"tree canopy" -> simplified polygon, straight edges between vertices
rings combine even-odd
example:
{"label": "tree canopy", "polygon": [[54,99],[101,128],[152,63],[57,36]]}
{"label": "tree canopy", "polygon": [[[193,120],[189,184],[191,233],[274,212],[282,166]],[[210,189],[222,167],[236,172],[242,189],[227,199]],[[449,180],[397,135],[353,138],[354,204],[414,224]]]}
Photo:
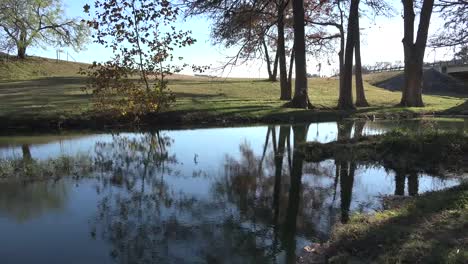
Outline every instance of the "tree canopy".
{"label": "tree canopy", "polygon": [[55,46],[59,47],[70,46],[76,49],[80,49],[86,41],[88,33],[87,27],[83,24],[79,18],[70,18],[64,17],[64,10],[61,0],[0,0],[0,35],[4,38],[3,45],[5,49],[12,46],[16,47],[18,58],[25,58],[27,48],[33,46],[39,47],[50,46]]}

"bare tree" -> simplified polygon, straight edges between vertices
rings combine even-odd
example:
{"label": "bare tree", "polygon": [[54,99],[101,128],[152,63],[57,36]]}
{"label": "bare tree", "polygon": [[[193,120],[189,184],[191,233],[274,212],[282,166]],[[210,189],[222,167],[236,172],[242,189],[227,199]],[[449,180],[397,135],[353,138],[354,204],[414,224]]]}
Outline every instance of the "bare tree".
{"label": "bare tree", "polygon": [[440,13],[445,22],[437,35],[431,39],[431,46],[436,47],[448,47],[455,46],[464,45],[468,43],[468,0],[439,0],[435,5],[435,11]]}

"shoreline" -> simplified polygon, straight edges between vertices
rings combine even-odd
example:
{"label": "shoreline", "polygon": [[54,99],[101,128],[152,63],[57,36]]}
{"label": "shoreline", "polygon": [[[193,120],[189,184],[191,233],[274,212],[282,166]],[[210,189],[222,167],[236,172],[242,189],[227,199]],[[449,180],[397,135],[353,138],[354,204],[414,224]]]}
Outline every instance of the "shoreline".
{"label": "shoreline", "polygon": [[462,263],[468,256],[466,237],[459,231],[468,225],[467,211],[468,183],[465,182],[457,186],[438,191],[429,192],[419,196],[402,199],[389,208],[370,214],[355,214],[347,224],[338,224],[333,231],[330,239],[323,243],[315,243],[305,247],[297,259],[296,263],[301,264],[328,263],[393,263],[397,262],[420,263]]}
{"label": "shoreline", "polygon": [[177,111],[171,111],[143,116],[139,122],[124,117],[116,118],[100,115],[87,115],[82,118],[26,118],[16,119],[5,117],[0,117],[0,134],[7,134],[10,132],[36,132],[40,133],[49,132],[74,131],[99,131],[122,130],[178,129],[215,128],[247,126],[270,124],[289,124],[309,122],[329,122],[347,119],[382,120],[405,120],[417,118],[468,118],[468,115],[463,113],[432,113],[405,111],[400,111],[388,113],[364,113],[356,111],[349,111],[301,110],[298,112],[273,113],[257,117],[247,116],[242,116],[234,114],[208,114],[200,115],[182,114]]}

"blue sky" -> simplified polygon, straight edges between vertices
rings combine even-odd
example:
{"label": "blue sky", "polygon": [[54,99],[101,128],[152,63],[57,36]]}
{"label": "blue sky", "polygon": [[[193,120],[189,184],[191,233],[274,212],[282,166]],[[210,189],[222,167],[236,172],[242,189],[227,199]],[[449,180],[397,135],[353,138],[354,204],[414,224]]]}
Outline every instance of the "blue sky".
{"label": "blue sky", "polygon": [[[361,45],[362,61],[364,65],[384,61],[394,62],[403,60],[403,50],[401,42],[403,35],[403,20],[399,14],[391,18],[379,17],[374,21],[363,17],[361,20]],[[217,68],[226,61],[226,57],[233,54],[235,50],[227,50],[219,46],[212,46],[210,39],[210,21],[205,17],[198,17],[179,22],[179,28],[192,31],[192,35],[197,41],[194,45],[176,51],[177,56],[184,56],[184,62],[189,64],[206,65],[212,65],[213,68]],[[112,57],[112,51],[105,48],[97,44],[89,43],[84,50],[79,52],[74,52],[72,48],[63,50],[68,53],[77,61],[90,63],[94,61],[104,61]],[[208,72],[208,74],[219,75],[228,75],[231,77],[248,77],[252,78],[267,77],[265,64],[261,61],[254,61],[248,64],[237,67],[223,73],[218,71]],[[337,68],[336,61],[336,56],[332,56],[331,65],[328,65],[328,59],[319,59],[309,56],[308,61],[308,72],[313,73],[317,72],[317,64],[322,63],[322,74],[328,75],[332,73],[333,69]],[[63,0],[65,7],[66,15],[74,17],[84,17],[83,6],[87,3],[92,5],[93,0]],[[439,50],[436,52],[430,49],[426,49],[426,61],[432,61],[435,59],[451,59],[451,51]],[[52,47],[46,48],[32,48],[28,50],[28,54],[54,58],[56,55],[56,48]],[[434,32],[440,28],[441,22],[435,15],[429,31]],[[395,1],[395,6],[399,9],[401,4]],[[192,74],[191,70],[187,70],[182,73]],[[61,58],[66,60],[66,54],[62,54]]]}

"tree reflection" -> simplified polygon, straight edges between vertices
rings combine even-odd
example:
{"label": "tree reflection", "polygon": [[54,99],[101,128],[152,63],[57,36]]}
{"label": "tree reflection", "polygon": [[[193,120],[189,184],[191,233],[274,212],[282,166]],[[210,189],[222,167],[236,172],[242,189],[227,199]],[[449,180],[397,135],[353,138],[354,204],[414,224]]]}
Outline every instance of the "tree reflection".
{"label": "tree reflection", "polygon": [[[177,163],[175,155],[171,155],[168,150],[173,140],[157,132],[134,136],[115,135],[110,143],[106,142],[97,143],[95,147],[95,164],[101,174],[102,187],[98,187],[98,192],[106,193],[98,207],[98,214],[91,234],[101,233],[102,238],[111,242],[112,248],[111,256],[117,261],[123,263],[151,263],[168,259],[167,240],[174,236],[173,232],[177,229],[177,236],[190,236],[190,230],[179,223],[177,218],[162,219],[161,214],[164,208],[190,206],[190,199],[178,201],[176,204],[164,177],[174,172],[172,166]],[[118,188],[125,187],[125,191]]]}
{"label": "tree reflection", "polygon": [[23,160],[25,163],[33,161],[32,160],[32,156],[30,150],[30,146],[27,144],[23,144],[21,148],[22,148]]}
{"label": "tree reflection", "polygon": [[337,170],[339,174],[340,184],[340,189],[341,211],[341,222],[346,224],[349,220],[349,215],[352,198],[352,196],[356,166],[355,162],[338,161]]}
{"label": "tree reflection", "polygon": [[405,195],[405,184],[406,178],[408,181],[408,193],[410,196],[414,196],[418,195],[419,187],[419,177],[418,173],[411,169],[408,173],[406,170],[400,168],[396,168],[395,170],[394,168],[395,174],[395,195],[399,195],[401,196]]}
{"label": "tree reflection", "polygon": [[293,125],[294,141],[294,145],[295,147],[293,152],[291,176],[291,181],[289,191],[289,198],[285,223],[285,229],[286,261],[288,263],[296,263],[296,238],[297,218],[299,210],[300,199],[301,195],[304,155],[298,148],[299,144],[304,143],[306,140],[308,129],[308,125]]}
{"label": "tree reflection", "polygon": [[[278,224],[278,220],[280,208],[280,195],[282,191],[283,162],[285,153],[286,143],[290,141],[290,134],[291,128],[288,126],[280,126],[278,146],[274,154],[275,156],[275,175],[273,195],[274,220],[275,228]],[[289,147],[287,152],[290,153]],[[287,145],[290,146],[290,144]]]}
{"label": "tree reflection", "polygon": [[0,214],[5,214],[10,217],[21,223],[35,218],[52,211],[59,211],[64,209],[67,198],[68,198],[69,186],[65,181],[54,182],[43,182],[27,183],[20,181],[9,181],[0,183]]}

